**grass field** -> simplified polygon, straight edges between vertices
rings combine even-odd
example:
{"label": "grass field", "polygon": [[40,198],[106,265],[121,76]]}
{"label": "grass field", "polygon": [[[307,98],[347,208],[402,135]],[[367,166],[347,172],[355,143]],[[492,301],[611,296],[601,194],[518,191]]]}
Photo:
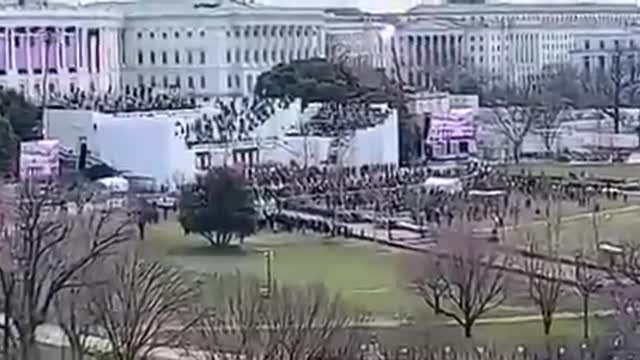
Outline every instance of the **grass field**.
{"label": "grass field", "polygon": [[[281,282],[300,285],[322,283],[331,291],[339,292],[343,298],[353,306],[370,312],[385,319],[392,319],[399,315],[427,316],[432,313],[419,298],[407,290],[403,277],[409,258],[415,255],[365,242],[340,238],[329,239],[318,235],[285,233],[263,233],[248,239],[240,250],[220,253],[195,236],[184,236],[178,233],[174,223],[165,223],[152,229],[150,233],[154,251],[175,264],[187,270],[206,274],[239,272],[265,278],[266,272],[265,250],[273,251],[272,272],[274,278]],[[524,295],[512,297],[506,305],[494,311],[493,316],[535,314],[536,310],[530,307]],[[573,306],[568,302],[560,308],[565,311]]]}
{"label": "grass field", "polygon": [[640,164],[625,164],[621,163],[611,164],[606,163],[599,165],[590,164],[588,165],[571,165],[567,163],[549,162],[537,163],[511,165],[505,166],[508,171],[512,173],[520,173],[521,170],[530,171],[534,174],[540,174],[543,170],[546,175],[563,176],[567,176],[569,172],[573,172],[574,174],[578,174],[583,171],[594,176],[624,178],[631,178],[640,179]]}
{"label": "grass field", "polygon": [[[454,326],[444,325],[445,319],[433,315],[431,310],[405,288],[402,280],[409,254],[360,241],[341,238],[328,239],[317,235],[294,233],[262,233],[248,239],[241,249],[220,253],[196,236],[184,236],[175,222],[166,222],[151,228],[145,246],[151,253],[187,270],[207,274],[239,272],[265,277],[265,250],[274,251],[272,270],[276,280],[291,284],[323,283],[329,290],[339,292],[351,305],[370,311],[378,318],[391,319],[398,314],[410,314],[429,326],[424,335],[431,343],[441,344],[461,341],[461,330]],[[633,200],[628,204],[602,202],[603,211],[597,219],[601,240],[620,242],[637,240],[632,236],[640,231],[640,201]],[[541,324],[536,321],[522,323],[477,325],[473,342],[484,344],[494,344],[501,347],[522,343],[543,343]],[[592,216],[580,212],[587,210],[568,208],[563,219],[559,245],[563,253],[570,254],[584,247],[593,247],[593,235]],[[640,165],[591,166],[575,167],[559,164],[538,164],[525,166],[535,172],[543,170],[549,174],[566,175],[569,171],[578,172],[582,170],[599,176],[640,177]],[[582,333],[582,322],[576,319],[556,320],[552,332],[552,342],[562,344],[579,341]],[[521,291],[510,296],[509,302],[488,316],[503,317],[536,314],[525,293]],[[529,232],[544,240],[545,227],[542,222],[529,219],[529,223],[509,232],[506,240],[514,244],[524,244],[524,233]],[[562,297],[559,311],[579,311],[578,301],[572,291],[568,290]],[[603,333],[607,327],[607,320],[593,319],[592,333]],[[593,309],[606,306],[595,302]],[[519,167],[511,166],[510,171],[520,171]],[[400,331],[400,336],[407,336]]]}

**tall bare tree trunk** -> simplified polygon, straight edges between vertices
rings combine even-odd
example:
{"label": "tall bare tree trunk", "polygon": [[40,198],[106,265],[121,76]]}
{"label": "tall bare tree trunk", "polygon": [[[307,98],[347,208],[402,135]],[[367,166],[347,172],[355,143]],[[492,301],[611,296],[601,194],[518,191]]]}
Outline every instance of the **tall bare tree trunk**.
{"label": "tall bare tree trunk", "polygon": [[21,360],[39,360],[40,358],[39,350],[37,346],[35,331],[35,327],[30,324],[26,326],[26,327],[20,335],[19,347],[20,351],[19,352]]}

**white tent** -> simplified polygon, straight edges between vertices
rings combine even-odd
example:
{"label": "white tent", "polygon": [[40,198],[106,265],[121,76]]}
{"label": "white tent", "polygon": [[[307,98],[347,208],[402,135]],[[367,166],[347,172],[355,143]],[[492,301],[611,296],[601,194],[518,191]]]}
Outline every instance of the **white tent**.
{"label": "white tent", "polygon": [[461,180],[456,178],[429,177],[423,184],[426,188],[430,189],[434,189],[447,191],[452,192],[460,192],[463,188]]}
{"label": "white tent", "polygon": [[103,178],[96,181],[97,183],[101,184],[111,191],[116,192],[127,192],[129,189],[129,182],[125,178],[119,177],[110,177],[106,178]]}

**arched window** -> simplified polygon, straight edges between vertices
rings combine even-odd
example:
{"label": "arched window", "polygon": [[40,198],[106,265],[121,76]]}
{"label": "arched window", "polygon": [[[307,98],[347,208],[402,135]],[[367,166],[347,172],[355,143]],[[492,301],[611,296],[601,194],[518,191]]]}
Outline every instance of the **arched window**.
{"label": "arched window", "polygon": [[240,88],[241,86],[241,80],[239,75],[235,75],[235,84],[236,88]]}

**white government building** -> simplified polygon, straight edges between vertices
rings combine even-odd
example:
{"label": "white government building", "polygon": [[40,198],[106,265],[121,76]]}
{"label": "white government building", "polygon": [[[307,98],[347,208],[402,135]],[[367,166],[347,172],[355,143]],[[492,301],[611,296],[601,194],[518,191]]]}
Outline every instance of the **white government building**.
{"label": "white government building", "polygon": [[403,13],[371,14],[354,8],[296,7],[277,4],[272,0],[269,5],[231,0],[116,0],[74,5],[51,3],[17,5],[5,0],[0,5],[0,87],[13,87],[35,97],[42,95],[44,73],[48,72],[48,90],[65,92],[77,87],[100,92],[124,90],[142,84],[164,87],[177,86],[184,92],[206,95],[230,95],[251,92],[259,74],[276,64],[293,60],[343,54],[349,49],[350,60],[370,63],[392,71],[392,43],[397,51],[404,81],[419,87],[429,87],[434,73],[466,66],[489,80],[525,81],[536,78],[547,67],[574,61],[581,66],[585,65],[584,42],[590,40],[595,48],[602,37],[629,40],[634,34],[640,18],[639,6],[630,3],[524,4],[486,3],[482,4],[444,3],[419,4]]}

